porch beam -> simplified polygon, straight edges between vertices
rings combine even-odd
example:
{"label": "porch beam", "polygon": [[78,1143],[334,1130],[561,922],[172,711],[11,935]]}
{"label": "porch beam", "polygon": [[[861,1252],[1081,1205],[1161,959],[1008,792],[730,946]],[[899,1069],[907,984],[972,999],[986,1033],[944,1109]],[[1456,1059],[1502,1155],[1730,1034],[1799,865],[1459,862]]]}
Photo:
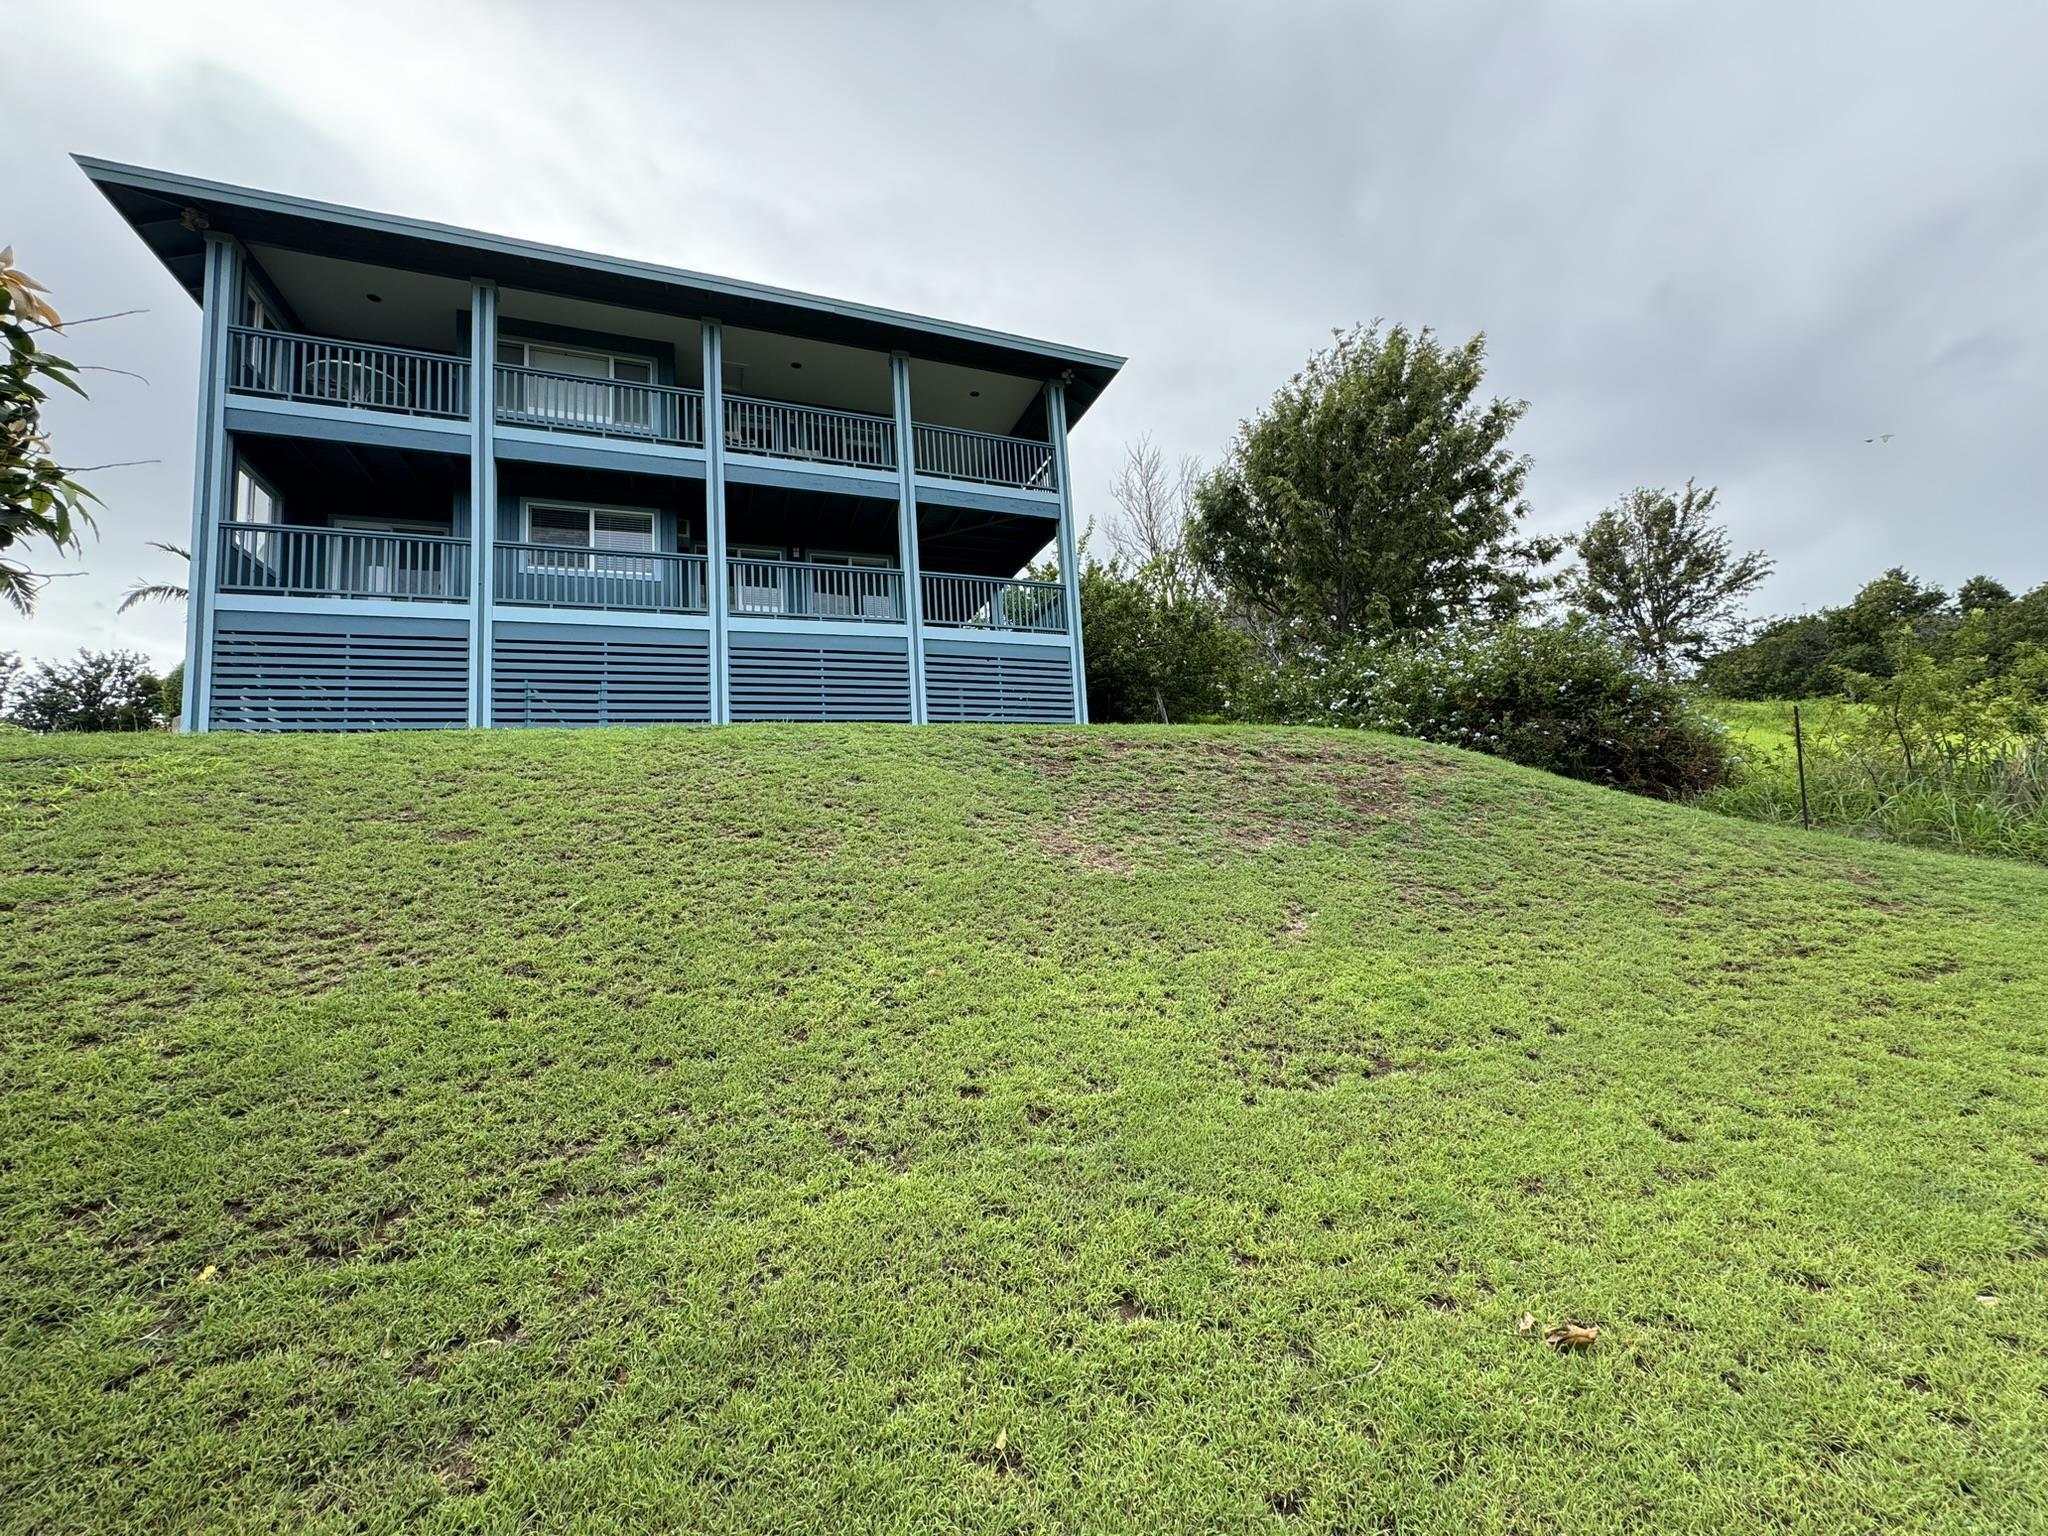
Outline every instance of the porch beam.
{"label": "porch beam", "polygon": [[187,638],[180,727],[186,731],[206,731],[210,726],[213,662],[213,618],[217,570],[217,527],[225,518],[232,491],[235,464],[225,424],[225,403],[228,367],[228,332],[239,308],[241,251],[231,236],[210,232],[205,235],[202,287],[202,337],[187,608]]}
{"label": "porch beam", "polygon": [[493,639],[492,596],[498,499],[495,448],[495,369],[498,291],[494,281],[473,279],[470,312],[470,537],[471,570],[470,725],[483,728],[492,725]]}
{"label": "porch beam", "polygon": [[913,724],[927,724],[928,714],[923,645],[923,599],[915,479],[915,445],[911,395],[909,354],[898,350],[890,355],[899,491],[899,562],[903,572],[905,613],[907,618],[912,716]]}
{"label": "porch beam", "polygon": [[724,401],[722,383],[722,328],[718,321],[707,318],[701,322],[703,353],[703,380],[707,586],[710,626],[711,723],[728,724],[731,720],[728,629],[729,607],[729,569],[726,550],[726,469]]}
{"label": "porch beam", "polygon": [[1059,496],[1058,550],[1062,585],[1065,589],[1076,722],[1088,723],[1085,665],[1078,580],[1079,574],[1077,541],[1074,523],[1072,485],[1067,442],[1067,418],[1064,379],[1053,379],[1046,386],[1048,428],[1055,454]]}

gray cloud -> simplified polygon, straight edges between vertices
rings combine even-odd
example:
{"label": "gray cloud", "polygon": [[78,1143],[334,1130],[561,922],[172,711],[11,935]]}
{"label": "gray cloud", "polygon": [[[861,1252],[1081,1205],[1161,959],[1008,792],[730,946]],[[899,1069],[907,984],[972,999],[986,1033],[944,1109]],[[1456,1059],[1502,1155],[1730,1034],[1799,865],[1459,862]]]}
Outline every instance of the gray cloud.
{"label": "gray cloud", "polygon": [[111,617],[120,586],[163,565],[139,541],[185,534],[197,316],[63,158],[75,149],[930,312],[1127,353],[1132,365],[1076,434],[1081,514],[1099,513],[1121,442],[1149,430],[1166,450],[1219,457],[1235,428],[1334,326],[1377,316],[1489,336],[1494,386],[1533,403],[1521,433],[1539,522],[1564,530],[1636,483],[1717,482],[1739,538],[1780,559],[1759,606],[1778,611],[1838,598],[1882,566],[1900,562],[1948,584],[1985,569],[2020,587],[2048,578],[2048,531],[2031,457],[2047,409],[2048,119],[2040,104],[2048,12],[2021,0],[1956,7],[1509,3],[1278,7],[1045,3],[1029,8],[935,3],[895,5],[352,7],[343,15],[225,4],[203,21],[156,6],[66,6],[52,20],[51,59],[27,81],[10,237],[69,312],[150,304],[149,317],[77,335],[79,356],[148,374],[148,389],[98,375],[93,402],[54,413],[64,453],[79,460],[160,456],[161,468],[107,474],[102,538],[31,625],[0,620],[0,642],[42,654],[116,641],[174,655],[175,616]]}

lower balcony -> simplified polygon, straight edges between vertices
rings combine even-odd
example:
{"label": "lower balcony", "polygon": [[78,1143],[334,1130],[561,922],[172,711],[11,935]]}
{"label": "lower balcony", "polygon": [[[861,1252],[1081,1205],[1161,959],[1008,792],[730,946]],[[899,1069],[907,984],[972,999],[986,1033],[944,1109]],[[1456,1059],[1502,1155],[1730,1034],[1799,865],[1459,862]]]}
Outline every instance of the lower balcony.
{"label": "lower balcony", "polygon": [[[310,600],[369,600],[435,604],[463,604],[473,596],[468,538],[265,523],[227,523],[218,528],[217,587],[223,593]],[[702,555],[667,552],[610,551],[531,541],[499,541],[492,548],[490,599],[495,605],[543,610],[697,616],[709,613],[708,561]],[[904,571],[894,568],[838,562],[734,557],[727,562],[727,612],[736,618],[890,625],[907,623]],[[931,571],[921,574],[922,623],[932,630],[1064,636],[1069,626],[1065,591],[1059,583]]]}
{"label": "lower balcony", "polygon": [[708,613],[706,561],[702,556],[668,553],[621,553],[583,550],[542,543],[500,542],[494,546],[492,601],[504,605],[552,609],[674,614]]}
{"label": "lower balcony", "polygon": [[283,598],[366,599],[458,604],[470,598],[470,545],[467,539],[266,523],[227,523],[218,528],[217,587],[221,592]]}

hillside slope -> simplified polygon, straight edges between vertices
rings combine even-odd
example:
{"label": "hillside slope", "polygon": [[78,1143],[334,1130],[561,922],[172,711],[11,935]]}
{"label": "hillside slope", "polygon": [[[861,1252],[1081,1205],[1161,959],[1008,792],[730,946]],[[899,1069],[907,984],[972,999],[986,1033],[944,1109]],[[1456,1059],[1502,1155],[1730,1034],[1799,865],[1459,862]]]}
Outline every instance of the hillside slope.
{"label": "hillside slope", "polygon": [[[1443,1531],[2018,1531],[2048,1516],[2048,872],[1780,831],[1628,798],[1415,743],[1314,731],[740,728],[284,740],[0,738],[0,1103],[0,1528],[27,1529]],[[1602,1330],[1586,1353],[1553,1353],[1540,1331],[1567,1320]]]}

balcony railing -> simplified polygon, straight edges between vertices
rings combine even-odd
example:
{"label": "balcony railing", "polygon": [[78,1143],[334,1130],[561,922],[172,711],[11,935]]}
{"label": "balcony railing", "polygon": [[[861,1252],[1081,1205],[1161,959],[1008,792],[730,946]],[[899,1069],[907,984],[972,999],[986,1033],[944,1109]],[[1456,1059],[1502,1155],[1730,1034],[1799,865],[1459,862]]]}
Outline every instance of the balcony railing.
{"label": "balcony railing", "polygon": [[450,537],[379,533],[258,523],[228,523],[220,526],[219,591],[289,596],[444,601],[460,601],[468,597],[469,541]]}
{"label": "balcony railing", "polygon": [[669,386],[606,380],[501,364],[496,369],[494,402],[497,421],[511,425],[693,446],[703,445],[703,397],[699,391]]}
{"label": "balcony railing", "polygon": [[468,414],[469,363],[464,357],[355,343],[275,331],[232,326],[229,331],[228,388],[232,391],[295,401],[428,416],[460,418]]}
{"label": "balcony railing", "polygon": [[729,613],[747,616],[901,623],[905,619],[901,570],[785,561],[734,559],[729,561]]}
{"label": "balcony railing", "polygon": [[495,547],[493,598],[497,603],[558,608],[586,608],[672,613],[708,612],[705,557],[662,552],[616,552],[531,543],[498,543]]}
{"label": "balcony railing", "polygon": [[1065,592],[1059,583],[926,572],[922,577],[923,623],[932,626],[1065,634],[1067,630]]}
{"label": "balcony railing", "polygon": [[919,474],[1038,491],[1058,490],[1056,463],[1051,443],[924,424],[915,425],[915,467]]}
{"label": "balcony railing", "polygon": [[725,399],[725,446],[729,451],[885,470],[896,468],[894,422],[888,418],[728,395]]}

